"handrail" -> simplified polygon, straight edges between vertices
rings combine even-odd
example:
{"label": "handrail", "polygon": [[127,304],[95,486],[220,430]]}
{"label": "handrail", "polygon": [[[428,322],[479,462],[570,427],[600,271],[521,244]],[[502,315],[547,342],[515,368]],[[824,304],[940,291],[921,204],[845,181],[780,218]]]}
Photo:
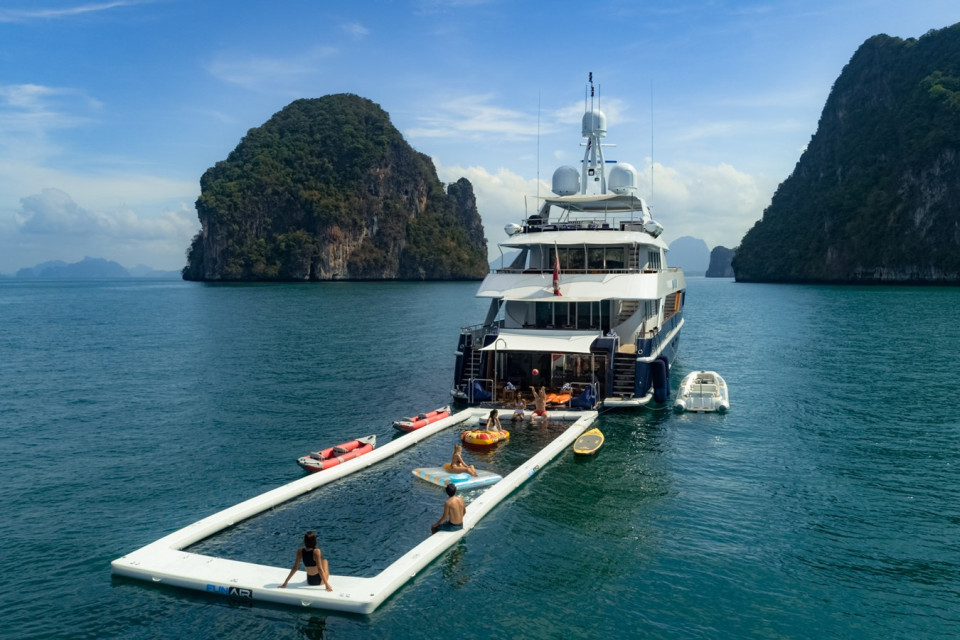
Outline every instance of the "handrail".
{"label": "handrail", "polygon": [[496,391],[493,379],[473,378],[469,378],[467,382],[467,391],[468,401],[473,404],[474,400],[474,382],[489,383],[490,389],[491,401],[496,401]]}
{"label": "handrail", "polygon": [[[576,274],[595,275],[618,274],[641,273],[646,272],[646,270],[639,268],[608,269],[586,268],[582,269],[568,268],[564,268],[559,271],[560,275]],[[552,274],[552,268],[525,268],[521,269],[505,268],[493,269],[493,273],[502,274],[522,274],[535,275]]]}

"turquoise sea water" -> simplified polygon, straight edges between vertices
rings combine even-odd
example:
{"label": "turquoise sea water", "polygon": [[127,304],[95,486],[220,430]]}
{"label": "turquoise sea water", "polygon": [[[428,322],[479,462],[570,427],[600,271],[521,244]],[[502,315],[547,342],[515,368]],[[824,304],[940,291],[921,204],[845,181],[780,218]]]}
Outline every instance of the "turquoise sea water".
{"label": "turquoise sea water", "polygon": [[[493,511],[464,540],[367,617],[232,602],[218,597],[110,576],[110,561],[183,526],[302,475],[293,460],[308,451],[373,432],[383,443],[396,436],[390,421],[447,403],[458,327],[481,321],[486,306],[473,298],[476,284],[347,283],[233,286],[157,281],[0,282],[0,638],[352,638],[356,637],[937,638],[960,636],[960,358],[960,289],[749,285],[691,277],[679,363],[672,373],[673,388],[689,369],[715,368],[730,384],[732,408],[728,415],[679,415],[655,409],[601,416],[606,445],[595,459],[579,460],[565,453]],[[203,552],[288,567],[303,529],[316,528],[334,572],[373,573],[418,541],[439,513],[440,495],[406,477],[413,461],[400,457],[329,490],[289,503],[198,545]],[[509,446],[535,447],[549,434],[516,433]],[[510,465],[509,447],[497,458],[467,454],[483,466]],[[448,456],[451,434],[441,434],[424,446]]]}

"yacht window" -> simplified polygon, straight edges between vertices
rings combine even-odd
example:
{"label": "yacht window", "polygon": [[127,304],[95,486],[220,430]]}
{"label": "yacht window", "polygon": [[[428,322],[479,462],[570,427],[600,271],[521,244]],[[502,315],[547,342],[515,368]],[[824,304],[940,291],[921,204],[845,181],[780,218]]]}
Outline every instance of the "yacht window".
{"label": "yacht window", "polygon": [[573,271],[585,271],[585,247],[572,247],[568,249],[568,268]]}
{"label": "yacht window", "polygon": [[549,264],[544,268],[551,269],[555,266],[555,260],[554,255],[556,254],[559,258],[560,269],[565,271],[568,267],[567,262],[567,248],[550,248],[549,253]]}
{"label": "yacht window", "polygon": [[553,325],[553,303],[536,303],[536,327],[541,329]]}
{"label": "yacht window", "polygon": [[660,270],[661,266],[660,254],[659,251],[648,251],[648,258],[647,269],[656,270]]}
{"label": "yacht window", "polygon": [[601,248],[592,248],[588,249],[588,269],[593,270],[600,270],[604,269],[604,248],[600,247]]}
{"label": "yacht window", "polygon": [[606,269],[611,270],[624,269],[624,247],[607,247],[605,251]]}
{"label": "yacht window", "polygon": [[569,328],[574,324],[575,319],[570,312],[571,303],[566,303],[561,302],[557,303],[553,303],[554,307],[554,326]]}
{"label": "yacht window", "polygon": [[601,323],[600,316],[600,302],[581,302],[577,304],[577,329],[595,329],[599,328]]}

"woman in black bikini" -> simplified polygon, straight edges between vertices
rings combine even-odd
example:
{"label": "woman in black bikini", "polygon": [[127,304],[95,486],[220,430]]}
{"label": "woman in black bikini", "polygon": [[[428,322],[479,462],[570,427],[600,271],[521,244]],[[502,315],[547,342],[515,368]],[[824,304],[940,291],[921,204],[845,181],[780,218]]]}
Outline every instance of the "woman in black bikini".
{"label": "woman in black bikini", "polygon": [[292,568],[286,579],[279,588],[286,588],[289,581],[297,571],[302,560],[307,574],[307,584],[312,585],[325,585],[327,591],[333,591],[328,581],[329,573],[328,561],[323,556],[317,545],[317,537],[315,532],[311,530],[304,535],[304,547],[297,550],[296,558]]}

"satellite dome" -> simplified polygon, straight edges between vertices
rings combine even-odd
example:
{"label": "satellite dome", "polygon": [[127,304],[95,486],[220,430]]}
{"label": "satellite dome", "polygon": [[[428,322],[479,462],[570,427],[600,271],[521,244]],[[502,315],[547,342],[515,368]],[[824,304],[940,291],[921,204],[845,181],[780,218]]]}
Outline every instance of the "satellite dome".
{"label": "satellite dome", "polygon": [[594,109],[585,113],[582,120],[582,137],[589,137],[595,134],[599,137],[606,137],[606,117],[604,113],[598,109]]}
{"label": "satellite dome", "polygon": [[620,195],[631,195],[636,193],[638,186],[638,172],[633,166],[627,163],[617,163],[611,168],[608,179],[608,189],[613,192]]}
{"label": "satellite dome", "polygon": [[559,196],[564,196],[573,195],[579,192],[580,188],[580,173],[573,167],[565,165],[560,167],[554,172],[552,182],[552,189],[555,194]]}

